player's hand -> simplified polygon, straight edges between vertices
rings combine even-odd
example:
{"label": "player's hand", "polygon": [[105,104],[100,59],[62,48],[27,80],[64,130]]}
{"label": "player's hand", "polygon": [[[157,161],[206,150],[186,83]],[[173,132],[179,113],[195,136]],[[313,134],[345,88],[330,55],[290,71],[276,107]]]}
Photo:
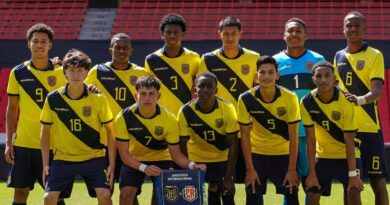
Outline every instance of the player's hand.
{"label": "player's hand", "polygon": [[235,188],[234,183],[232,177],[233,176],[227,176],[229,177],[224,177],[223,184],[222,183],[223,187],[223,195],[227,194],[228,193],[232,194],[233,196],[235,193]]}
{"label": "player's hand", "polygon": [[352,189],[356,189],[358,191],[363,191],[364,189],[363,183],[361,179],[357,176],[353,177],[349,177],[348,183],[347,192],[351,190]]}
{"label": "player's hand", "polygon": [[205,164],[194,164],[193,169],[198,170],[205,171],[207,167],[206,166]]}
{"label": "player's hand", "polygon": [[106,180],[110,185],[110,189],[113,185],[115,176],[114,178],[114,175],[115,171],[113,170],[116,168],[109,166],[104,170],[106,176]]}
{"label": "player's hand", "polygon": [[88,91],[92,93],[97,94],[101,93],[101,91],[97,86],[91,84],[87,85],[87,87]]}
{"label": "player's hand", "polygon": [[248,170],[246,171],[245,182],[245,187],[251,186],[252,188],[252,193],[254,194],[256,190],[255,191],[256,182],[259,186],[261,184],[260,180],[256,171],[256,170],[252,169],[254,170]]}
{"label": "player's hand", "polygon": [[60,57],[56,56],[56,57],[50,59],[51,63],[54,65],[62,65],[63,62],[62,61]]}
{"label": "player's hand", "polygon": [[145,170],[145,174],[148,176],[160,176],[161,172],[161,169],[158,167],[154,165],[150,165],[146,167]]}
{"label": "player's hand", "polygon": [[5,155],[5,161],[6,159],[7,163],[12,164],[14,164],[14,146],[11,144],[7,145],[9,144],[6,144],[4,155]]}
{"label": "player's hand", "polygon": [[351,93],[347,92],[344,93],[344,94],[348,101],[349,101],[355,104],[356,106],[357,102],[357,96]]}
{"label": "player's hand", "polygon": [[49,166],[45,166],[43,167],[42,178],[42,182],[45,189],[46,187],[46,179],[49,174]]}
{"label": "player's hand", "polygon": [[318,178],[314,175],[310,175],[310,173],[306,179],[305,183],[306,185],[306,190],[304,191],[308,191],[310,188],[315,187],[319,190],[321,190],[321,187],[318,181]]}
{"label": "player's hand", "polygon": [[283,182],[283,186],[288,187],[289,187],[289,192],[291,195],[293,191],[293,187],[299,187],[299,179],[296,170],[288,170],[286,174]]}

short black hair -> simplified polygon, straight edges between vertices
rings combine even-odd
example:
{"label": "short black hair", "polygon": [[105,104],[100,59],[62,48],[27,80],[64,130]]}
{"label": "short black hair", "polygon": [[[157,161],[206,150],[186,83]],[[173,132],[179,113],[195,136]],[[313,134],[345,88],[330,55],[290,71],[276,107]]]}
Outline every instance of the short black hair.
{"label": "short black hair", "polygon": [[206,71],[207,72],[203,72],[198,75],[195,80],[195,85],[197,85],[198,81],[201,77],[208,78],[212,78],[215,82],[217,85],[218,81],[217,76],[213,73]]}
{"label": "short black hair", "polygon": [[51,43],[54,39],[54,32],[51,27],[43,23],[38,23],[32,26],[28,29],[26,37],[28,41],[30,41],[34,33],[46,33]]}
{"label": "short black hair", "polygon": [[229,27],[237,27],[240,32],[241,30],[241,23],[239,19],[231,16],[227,16],[226,18],[222,19],[219,23],[219,31],[221,31],[224,29],[222,28]]}
{"label": "short black hair", "polygon": [[130,36],[124,33],[118,33],[114,35],[113,35],[110,42],[110,47],[111,49],[116,42],[117,41],[123,38],[127,39],[129,42],[129,44],[131,44],[130,40]]}
{"label": "short black hair", "polygon": [[272,56],[265,55],[263,56],[256,62],[257,70],[259,69],[261,65],[266,64],[273,64],[275,67],[276,71],[278,71],[278,65],[276,61]]}
{"label": "short black hair", "polygon": [[186,28],[187,28],[185,19],[180,15],[175,13],[171,13],[164,16],[163,17],[160,22],[159,28],[160,28],[161,33],[163,33],[166,25],[170,24],[179,25],[182,31],[182,32],[186,32]]}
{"label": "short black hair", "polygon": [[351,16],[355,16],[364,20],[362,21],[365,22],[365,17],[361,12],[357,11],[351,11],[349,12],[345,15],[344,20],[345,21],[347,17]]}
{"label": "short black hair", "polygon": [[301,18],[293,17],[286,21],[285,25],[285,29],[286,27],[289,23],[294,22],[300,24],[304,29],[306,33],[307,30],[307,26],[305,22],[305,20],[304,22]]}
{"label": "short black hair", "polygon": [[319,67],[324,67],[331,68],[332,72],[334,72],[334,69],[333,64],[327,61],[320,61],[313,65],[312,70],[313,74],[315,73],[316,69],[321,68]]}
{"label": "short black hair", "polygon": [[160,89],[160,81],[155,77],[148,75],[146,75],[139,78],[138,79],[135,86],[137,91],[142,87],[150,88],[154,88],[159,91]]}
{"label": "short black hair", "polygon": [[69,68],[72,68],[83,67],[87,70],[90,70],[92,66],[92,62],[89,56],[82,51],[78,49],[72,48],[65,54],[63,61],[63,69],[65,70]]}

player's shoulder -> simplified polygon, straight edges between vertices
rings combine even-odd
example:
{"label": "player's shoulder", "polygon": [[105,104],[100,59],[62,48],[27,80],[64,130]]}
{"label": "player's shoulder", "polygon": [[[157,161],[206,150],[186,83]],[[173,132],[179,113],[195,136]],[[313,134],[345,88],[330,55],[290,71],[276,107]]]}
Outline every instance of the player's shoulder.
{"label": "player's shoulder", "polygon": [[198,59],[200,55],[196,52],[185,47],[183,47],[184,51],[185,54],[189,56],[191,56],[198,57]]}
{"label": "player's shoulder", "polygon": [[258,85],[254,87],[249,89],[242,93],[240,95],[241,98],[245,97],[249,95],[255,96],[255,92],[259,89],[260,86]]}
{"label": "player's shoulder", "polygon": [[288,57],[284,51],[280,51],[279,53],[273,55],[272,57],[276,60],[279,61],[277,60],[284,59],[288,58]]}
{"label": "player's shoulder", "polygon": [[14,66],[12,70],[15,71],[20,71],[24,69],[27,69],[27,65],[29,64],[29,61],[25,61],[21,63],[15,66]]}
{"label": "player's shoulder", "polygon": [[[176,115],[170,110],[164,106],[160,104],[158,104],[160,111],[160,115],[164,117],[165,119],[165,117],[173,119],[176,121]],[[167,123],[169,122],[168,120]]]}
{"label": "player's shoulder", "polygon": [[382,55],[382,52],[379,50],[373,47],[369,46],[367,47],[367,51],[375,55]]}
{"label": "player's shoulder", "polygon": [[284,95],[288,97],[292,97],[297,96],[295,92],[285,87],[279,85],[275,85],[277,86],[277,89],[279,89],[281,93],[281,95]]}
{"label": "player's shoulder", "polygon": [[322,55],[317,52],[311,50],[307,50],[306,56],[307,55],[313,58],[320,60],[325,59],[323,55]]}
{"label": "player's shoulder", "polygon": [[316,88],[312,90],[308,93],[302,97],[301,102],[308,102],[314,99],[314,95],[315,96],[317,92],[317,88]]}
{"label": "player's shoulder", "polygon": [[154,58],[159,57],[163,55],[162,51],[161,53],[161,48],[147,55],[145,59],[147,60],[156,59]]}
{"label": "player's shoulder", "polygon": [[207,52],[202,55],[202,58],[205,58],[215,56],[218,54],[220,49],[215,49],[215,50]]}
{"label": "player's shoulder", "polygon": [[53,92],[48,93],[47,98],[50,99],[51,99],[59,95],[64,92],[66,86],[62,86],[57,89],[52,91]]}
{"label": "player's shoulder", "polygon": [[257,52],[246,48],[242,48],[244,52],[244,54],[251,56],[255,56],[259,57],[261,55]]}

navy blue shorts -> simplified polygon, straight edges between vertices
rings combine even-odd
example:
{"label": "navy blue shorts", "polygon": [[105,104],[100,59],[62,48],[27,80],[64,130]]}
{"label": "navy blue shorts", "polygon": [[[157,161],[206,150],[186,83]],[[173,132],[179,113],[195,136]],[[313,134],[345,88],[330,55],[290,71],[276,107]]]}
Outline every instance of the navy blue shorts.
{"label": "navy blue shorts", "polygon": [[[307,192],[320,193],[324,196],[330,196],[331,190],[332,180],[335,179],[342,183],[345,190],[347,189],[349,177],[348,176],[348,165],[346,159],[329,159],[317,158],[315,167],[316,171],[316,175],[319,183],[321,187],[321,191],[314,187],[310,188]],[[356,167],[359,174],[360,172],[362,164],[361,159],[356,159]]]}
{"label": "navy blue shorts", "polygon": [[386,158],[383,138],[381,130],[379,133],[357,133],[357,137],[361,142],[360,146],[361,154],[361,158],[363,166],[363,172],[362,176],[366,178],[366,177],[370,177],[379,178],[387,177],[387,171]]}
{"label": "navy blue shorts", "polygon": [[[255,169],[259,177],[261,183],[259,186],[256,182],[256,193],[260,193],[262,195],[266,193],[267,185],[267,179],[269,179],[274,185],[276,189],[276,193],[286,195],[284,194],[289,194],[289,187],[283,186],[283,182],[288,169],[289,155],[266,155],[256,154],[252,153],[252,158]],[[247,193],[252,193],[252,188],[253,187],[249,186],[245,189]],[[294,191],[298,191],[295,188]]]}
{"label": "navy blue shorts", "polygon": [[[127,186],[135,187],[140,188],[144,182],[144,178],[146,177],[145,173],[142,172],[137,169],[134,169],[125,164],[123,164],[121,168],[120,180],[119,184],[120,188]],[[174,168],[174,164],[173,161],[158,161],[156,162],[140,162],[149,165],[154,165],[158,167],[163,170],[167,170],[172,169]],[[155,177],[151,177],[154,185],[155,182]]]}
{"label": "navy blue shorts", "polygon": [[[8,178],[7,182],[7,186],[15,188],[24,188],[28,187],[30,190],[34,190],[34,185],[36,181],[39,183],[42,188],[44,188],[42,181],[42,167],[43,169],[41,150],[37,149],[14,146],[14,163],[11,167]],[[60,198],[69,198],[71,194],[73,186],[67,187],[65,191],[61,192]],[[51,163],[53,158],[53,154],[50,150],[49,157],[49,162]]]}
{"label": "navy blue shorts", "polygon": [[110,184],[106,179],[105,170],[107,167],[107,162],[104,157],[100,157],[89,160],[80,162],[72,162],[60,160],[53,160],[52,164],[50,167],[49,174],[47,180],[46,192],[57,191],[62,191],[66,189],[70,185],[74,183],[74,179],[77,175],[81,175],[87,185],[87,188],[90,190],[97,188],[105,188],[110,189]]}
{"label": "navy blue shorts", "polygon": [[227,167],[227,161],[222,161],[224,162],[196,162],[198,163],[202,163],[206,165],[207,167],[205,177],[205,181],[211,183],[209,182],[214,183],[221,184],[226,173]]}

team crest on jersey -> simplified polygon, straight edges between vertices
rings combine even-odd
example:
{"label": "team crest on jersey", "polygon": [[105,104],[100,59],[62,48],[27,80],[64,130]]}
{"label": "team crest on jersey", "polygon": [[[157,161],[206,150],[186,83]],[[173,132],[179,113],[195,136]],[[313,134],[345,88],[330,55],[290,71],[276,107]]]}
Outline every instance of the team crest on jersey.
{"label": "team crest on jersey", "polygon": [[164,128],[160,126],[156,126],[154,132],[157,136],[158,134],[158,136],[163,134],[164,130]]}
{"label": "team crest on jersey", "polygon": [[166,200],[172,203],[178,200],[178,195],[179,197],[178,191],[178,187],[176,186],[166,186],[164,187],[165,191],[164,190]]}
{"label": "team crest on jersey", "polygon": [[306,69],[310,71],[312,71],[313,66],[313,62],[307,62],[306,65]]}
{"label": "team crest on jersey", "polygon": [[217,128],[221,128],[222,127],[224,123],[222,118],[217,119],[215,120],[216,126]]}
{"label": "team crest on jersey", "polygon": [[198,198],[198,189],[197,191],[196,187],[192,186],[186,186],[182,189],[182,193],[183,199],[184,199],[189,202],[192,202]]}
{"label": "team crest on jersey", "polygon": [[181,67],[181,69],[184,74],[188,74],[190,69],[190,68],[189,64],[182,64]]}
{"label": "team crest on jersey", "polygon": [[247,64],[243,64],[242,66],[241,64],[241,70],[242,74],[246,75],[249,74],[250,68],[251,67]]}
{"label": "team crest on jersey", "polygon": [[91,116],[92,112],[92,108],[90,106],[86,106],[82,108],[82,110],[83,116],[87,117]]}
{"label": "team crest on jersey", "polygon": [[365,63],[365,61],[363,60],[358,60],[356,64],[357,71],[358,69],[359,71],[364,69]]}
{"label": "team crest on jersey", "polygon": [[47,81],[48,85],[52,87],[56,85],[57,78],[55,77],[57,76],[48,76]]}
{"label": "team crest on jersey", "polygon": [[138,76],[130,76],[130,84],[134,86],[136,85],[136,82],[138,78],[136,77]]}
{"label": "team crest on jersey", "polygon": [[280,116],[282,116],[286,114],[286,108],[284,107],[278,107],[277,110],[277,114]]}
{"label": "team crest on jersey", "polygon": [[332,119],[337,121],[338,120],[339,120],[341,116],[340,112],[336,111],[332,111]]}

